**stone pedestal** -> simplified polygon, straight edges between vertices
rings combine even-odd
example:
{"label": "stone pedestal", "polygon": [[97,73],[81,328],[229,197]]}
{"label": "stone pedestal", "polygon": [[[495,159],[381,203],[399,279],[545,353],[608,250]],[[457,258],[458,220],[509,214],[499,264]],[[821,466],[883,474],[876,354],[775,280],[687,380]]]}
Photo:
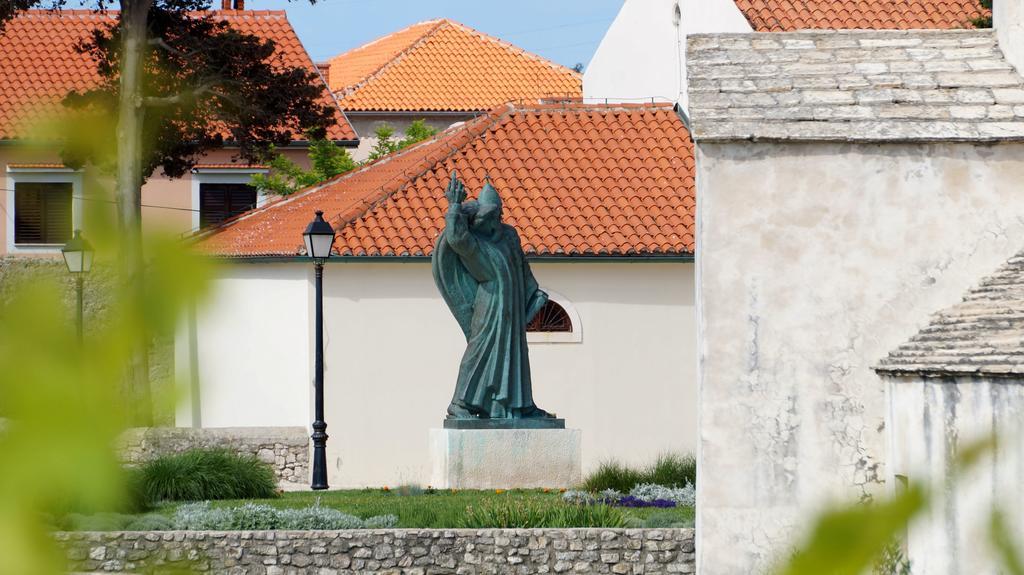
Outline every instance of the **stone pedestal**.
{"label": "stone pedestal", "polygon": [[431,487],[447,489],[571,488],[581,483],[581,431],[573,429],[430,429],[430,444],[432,464]]}

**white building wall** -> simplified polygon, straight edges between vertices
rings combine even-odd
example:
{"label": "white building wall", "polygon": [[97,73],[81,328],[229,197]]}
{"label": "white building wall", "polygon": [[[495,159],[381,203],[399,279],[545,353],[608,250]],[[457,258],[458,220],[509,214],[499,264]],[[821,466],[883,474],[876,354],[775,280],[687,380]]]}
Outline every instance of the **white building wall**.
{"label": "white building wall", "polygon": [[923,327],[932,313],[958,302],[965,291],[1024,247],[1024,146],[1017,144],[854,145],[848,144],[698,144],[698,308],[700,332],[700,431],[698,497],[698,571],[704,575],[757,572],[792,548],[793,539],[825,503],[837,496],[853,498],[883,490],[887,475],[884,438],[886,403],[883,381],[870,369],[880,359]]}
{"label": "white building wall", "polygon": [[[887,378],[891,401],[887,423],[891,446],[891,473],[922,484],[933,494],[931,504],[922,516],[911,525],[907,539],[907,552],[916,573],[939,575],[1000,573],[1002,567],[994,561],[989,532],[990,515],[994,508],[1004,513],[1013,541],[1024,541],[1024,485],[1020,482],[1024,472],[1024,456],[1020,439],[1024,417],[1024,380],[1003,378]],[[1000,445],[996,452],[982,457],[972,468],[958,476],[952,470],[958,454],[974,442],[987,440],[995,431]]]}
{"label": "white building wall", "polygon": [[993,26],[996,30],[999,45],[1006,58],[1016,69],[1020,73],[1024,73],[1024,0],[997,0],[992,3],[993,17]]}
{"label": "white building wall", "polygon": [[602,40],[584,74],[584,97],[619,102],[650,100],[682,103],[685,109],[687,96],[686,77],[686,36],[695,33],[724,32],[751,32],[751,26],[732,0],[625,0],[619,13]]}
{"label": "white building wall", "polygon": [[[662,452],[694,452],[696,441],[696,329],[694,324],[693,265],[688,263],[533,263],[539,283],[570,300],[580,318],[583,340],[577,343],[530,343],[535,398],[540,406],[566,419],[568,427],[582,429],[584,470],[592,469],[605,458],[646,465]],[[333,488],[430,483],[429,429],[441,427],[454,387],[465,339],[433,284],[429,261],[409,263],[329,263],[325,269],[325,384],[329,480]],[[203,424],[266,426],[284,417],[267,414],[259,405],[282,406],[299,415],[311,412],[308,382],[312,363],[306,342],[287,359],[255,350],[206,358],[202,371]],[[261,307],[276,283],[287,281],[290,293],[278,292],[274,297],[305,298],[305,289],[290,282],[308,282],[307,264],[254,265],[244,278],[233,274],[219,290],[233,293],[231,307],[200,320],[199,347],[211,341],[228,343],[228,334],[273,345],[304,328],[297,314],[306,303],[280,304],[265,313]],[[262,325],[236,319],[242,308],[251,316],[266,316]],[[249,392],[253,388],[268,390],[260,395]]]}
{"label": "white building wall", "polygon": [[[176,421],[178,426],[215,427],[245,427],[308,426],[311,421],[312,366],[311,285],[311,267],[288,264],[239,264],[223,266],[208,298],[196,311],[195,341],[191,343],[188,322],[184,322],[176,338],[176,377],[187,394],[179,404]],[[189,380],[194,372],[198,377],[198,406],[194,401]],[[198,362],[195,371],[189,363],[193,355]]]}

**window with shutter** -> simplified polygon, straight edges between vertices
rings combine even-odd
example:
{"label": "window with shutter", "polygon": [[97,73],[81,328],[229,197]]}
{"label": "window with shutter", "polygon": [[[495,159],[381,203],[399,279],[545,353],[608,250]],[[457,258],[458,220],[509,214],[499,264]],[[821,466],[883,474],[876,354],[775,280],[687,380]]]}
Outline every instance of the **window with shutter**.
{"label": "window with shutter", "polygon": [[255,188],[246,184],[226,183],[201,183],[200,188],[200,226],[205,227],[217,224],[229,218],[254,208],[257,203],[257,193]]}
{"label": "window with shutter", "polygon": [[15,184],[14,200],[14,241],[16,245],[49,244],[63,244],[72,237],[72,182],[19,182]]}

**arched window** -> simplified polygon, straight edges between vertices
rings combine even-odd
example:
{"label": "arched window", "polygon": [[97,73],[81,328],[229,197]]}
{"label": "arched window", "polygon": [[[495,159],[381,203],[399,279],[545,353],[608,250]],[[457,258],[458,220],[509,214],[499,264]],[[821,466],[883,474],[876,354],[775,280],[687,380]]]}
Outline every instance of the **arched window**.
{"label": "arched window", "polygon": [[564,308],[556,302],[549,299],[541,309],[537,313],[527,327],[527,332],[572,332],[572,322],[570,317]]}
{"label": "arched window", "polygon": [[582,341],[582,333],[579,315],[567,298],[546,288],[542,288],[549,295],[549,300],[538,312],[527,326],[527,340],[532,343],[576,343]]}

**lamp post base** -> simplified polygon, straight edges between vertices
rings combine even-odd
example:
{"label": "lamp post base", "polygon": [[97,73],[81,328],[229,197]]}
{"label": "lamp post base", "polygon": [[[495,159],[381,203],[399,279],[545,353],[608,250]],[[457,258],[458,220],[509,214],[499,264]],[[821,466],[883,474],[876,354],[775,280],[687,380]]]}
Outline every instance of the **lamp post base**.
{"label": "lamp post base", "polygon": [[316,490],[325,490],[329,488],[327,479],[326,460],[326,443],[328,436],[326,433],[326,423],[322,421],[317,421],[313,423],[314,432],[311,436],[314,448],[313,459],[311,489]]}

